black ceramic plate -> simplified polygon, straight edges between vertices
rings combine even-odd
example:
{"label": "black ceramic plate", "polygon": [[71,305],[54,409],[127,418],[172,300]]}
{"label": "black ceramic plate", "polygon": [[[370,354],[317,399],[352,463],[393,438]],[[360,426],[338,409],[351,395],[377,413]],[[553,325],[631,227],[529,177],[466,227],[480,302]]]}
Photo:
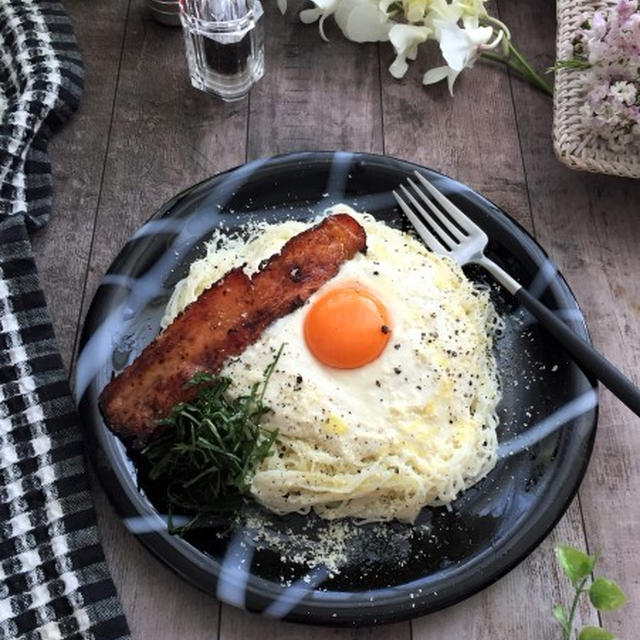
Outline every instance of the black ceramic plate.
{"label": "black ceramic plate", "polygon": [[[253,218],[276,222],[287,218],[310,219],[330,205],[341,201],[396,226],[405,225],[390,194],[418,166],[382,156],[345,153],[299,153],[251,163],[204,181],[180,194],[159,210],[126,244],[103,279],[86,318],[77,370],[77,398],[92,441],[90,448],[104,487],[125,522],[150,551],[191,583],[229,603],[269,615],[302,622],[338,625],[384,623],[428,613],[459,601],[495,581],[522,560],[543,539],[565,511],[585,472],[595,431],[596,417],[594,386],[535,322],[495,287],[494,298],[506,321],[506,331],[496,345],[504,396],[501,403],[499,435],[501,459],[489,476],[465,493],[450,508],[423,509],[417,528],[399,524],[363,527],[340,572],[332,574],[322,566],[311,569],[282,557],[277,546],[256,549],[251,535],[241,529],[218,535],[211,531],[196,531],[185,539],[168,534],[157,504],[137,484],[136,469],[119,440],[106,429],[97,407],[97,397],[108,380],[134,358],[157,333],[163,310],[174,284],[185,275],[192,260],[202,254],[205,240],[215,227],[233,229]],[[549,307],[560,310],[575,331],[587,338],[584,321],[571,291],[536,242],[504,212],[466,187],[433,171],[422,169],[433,182],[487,231],[490,239],[489,255],[538,295]],[[326,522],[297,516],[270,519],[271,532],[286,538],[303,527],[321,536]],[[487,276],[472,269],[470,276],[479,280]]]}

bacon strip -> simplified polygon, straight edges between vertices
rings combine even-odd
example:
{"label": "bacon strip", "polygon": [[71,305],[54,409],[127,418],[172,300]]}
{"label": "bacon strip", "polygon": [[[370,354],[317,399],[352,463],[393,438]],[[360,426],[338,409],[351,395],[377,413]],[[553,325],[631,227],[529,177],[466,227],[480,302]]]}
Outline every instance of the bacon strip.
{"label": "bacon strip", "polygon": [[197,388],[183,388],[198,370],[216,375],[226,360],[243,352],[246,347],[255,342],[267,326],[301,306],[310,295],[336,274],[341,264],[366,248],[366,235],[360,224],[347,214],[337,214],[327,218],[317,225],[297,235],[287,242],[280,253],[271,257],[258,272],[249,278],[241,269],[233,269],[210,287],[149,344],[137,358],[105,387],[100,396],[100,406],[107,425],[126,440],[138,445],[143,443],[155,432],[157,419],[166,416],[176,403],[190,400],[197,394]]}

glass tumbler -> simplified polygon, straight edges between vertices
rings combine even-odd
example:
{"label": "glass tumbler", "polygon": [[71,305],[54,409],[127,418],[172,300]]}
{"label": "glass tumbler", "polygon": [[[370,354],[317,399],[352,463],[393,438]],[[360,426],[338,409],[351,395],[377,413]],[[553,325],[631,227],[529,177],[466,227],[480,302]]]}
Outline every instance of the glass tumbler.
{"label": "glass tumbler", "polygon": [[264,52],[263,11],[260,0],[180,0],[180,15],[185,42],[186,54],[191,81],[194,87],[217,96],[226,101],[238,100],[246,96],[250,88],[264,74]]}

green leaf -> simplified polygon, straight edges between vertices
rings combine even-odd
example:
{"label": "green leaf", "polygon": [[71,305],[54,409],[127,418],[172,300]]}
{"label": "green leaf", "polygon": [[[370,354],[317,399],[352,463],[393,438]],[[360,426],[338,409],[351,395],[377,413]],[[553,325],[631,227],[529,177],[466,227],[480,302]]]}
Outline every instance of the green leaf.
{"label": "green leaf", "polygon": [[564,630],[568,624],[568,613],[566,609],[563,605],[555,605],[552,610],[553,615],[563,628]]}
{"label": "green leaf", "polygon": [[593,605],[598,609],[604,611],[608,611],[621,608],[627,601],[627,596],[622,590],[614,581],[604,578],[597,578],[591,585],[589,592],[589,597]]}
{"label": "green leaf", "polygon": [[583,628],[580,632],[578,636],[578,640],[615,640],[616,637],[610,632],[606,630],[599,627],[588,626]]}
{"label": "green leaf", "polygon": [[555,548],[556,556],[560,564],[571,581],[575,585],[582,579],[588,576],[592,571],[596,561],[595,557],[590,556],[579,550],[570,546],[565,545],[561,545]]}
{"label": "green leaf", "polygon": [[566,621],[568,614],[566,608],[562,605],[555,605],[552,610],[554,617],[561,623]]}

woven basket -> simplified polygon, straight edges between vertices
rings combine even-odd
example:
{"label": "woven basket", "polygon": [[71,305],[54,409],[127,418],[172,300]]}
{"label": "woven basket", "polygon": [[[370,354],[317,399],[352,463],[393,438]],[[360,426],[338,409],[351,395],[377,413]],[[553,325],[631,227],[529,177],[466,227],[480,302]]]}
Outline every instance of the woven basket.
{"label": "woven basket", "polygon": [[[615,152],[610,149],[604,141],[593,133],[583,123],[578,110],[584,102],[585,92],[582,82],[583,72],[573,69],[562,69],[555,73],[553,137],[555,153],[561,161],[571,168],[626,177],[640,178],[640,155],[636,149],[631,148]],[[571,59],[573,52],[572,41],[578,28],[587,16],[598,10],[616,3],[612,1],[582,0],[557,0],[558,31],[557,36],[557,60]]]}

